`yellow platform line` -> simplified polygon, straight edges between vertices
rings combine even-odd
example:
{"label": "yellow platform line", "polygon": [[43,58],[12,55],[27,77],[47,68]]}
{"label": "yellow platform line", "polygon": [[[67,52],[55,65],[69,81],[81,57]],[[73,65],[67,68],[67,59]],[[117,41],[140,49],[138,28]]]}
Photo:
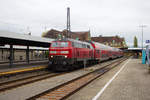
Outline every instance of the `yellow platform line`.
{"label": "yellow platform line", "polygon": [[46,66],[38,66],[40,67],[35,67],[22,69],[18,70],[10,71],[5,72],[1,72],[0,75],[1,76],[12,74],[24,72],[35,70],[44,69],[48,67]]}

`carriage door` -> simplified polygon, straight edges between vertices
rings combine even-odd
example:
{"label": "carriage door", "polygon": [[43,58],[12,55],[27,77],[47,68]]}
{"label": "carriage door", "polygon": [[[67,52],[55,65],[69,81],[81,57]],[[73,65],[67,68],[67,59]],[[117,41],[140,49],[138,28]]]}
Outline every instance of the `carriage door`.
{"label": "carriage door", "polygon": [[76,58],[76,54],[74,53],[76,53],[76,49],[75,44],[76,43],[72,42],[72,54],[73,56],[71,57]]}
{"label": "carriage door", "polygon": [[100,48],[99,52],[100,52],[99,56],[101,61],[102,54],[102,50]]}

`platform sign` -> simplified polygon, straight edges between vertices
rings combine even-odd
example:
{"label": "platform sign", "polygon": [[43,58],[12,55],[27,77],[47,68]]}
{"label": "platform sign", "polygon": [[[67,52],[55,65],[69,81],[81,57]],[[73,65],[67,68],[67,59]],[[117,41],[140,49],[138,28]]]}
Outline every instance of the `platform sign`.
{"label": "platform sign", "polygon": [[150,68],[150,45],[147,45],[146,48],[146,54],[147,60],[146,58],[147,62],[147,63],[149,66]]}
{"label": "platform sign", "polygon": [[150,40],[146,40],[146,43],[150,43]]}

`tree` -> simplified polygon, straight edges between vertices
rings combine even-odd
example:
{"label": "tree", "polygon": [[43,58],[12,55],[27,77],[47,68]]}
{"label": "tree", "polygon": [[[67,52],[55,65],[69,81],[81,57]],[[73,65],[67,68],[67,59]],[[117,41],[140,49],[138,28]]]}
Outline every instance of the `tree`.
{"label": "tree", "polygon": [[138,41],[136,35],[134,38],[134,47],[138,47]]}
{"label": "tree", "polygon": [[45,36],[47,32],[43,32],[41,36],[44,37]]}

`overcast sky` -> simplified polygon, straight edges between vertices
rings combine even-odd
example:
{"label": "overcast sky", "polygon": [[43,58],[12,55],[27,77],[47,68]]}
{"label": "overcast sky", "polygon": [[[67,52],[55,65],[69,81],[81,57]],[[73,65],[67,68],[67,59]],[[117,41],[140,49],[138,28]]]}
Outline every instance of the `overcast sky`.
{"label": "overcast sky", "polygon": [[137,35],[139,44],[141,47],[141,28],[138,26],[143,24],[148,26],[144,29],[144,42],[146,39],[150,39],[150,19],[149,21],[150,15],[150,0],[0,0],[0,27],[1,31],[2,29],[20,32],[24,33],[27,32],[27,28],[29,25],[29,29],[32,33],[32,35],[39,36],[41,36],[42,32],[45,31],[46,26],[47,30],[52,28],[55,29],[62,30],[66,28],[66,7],[70,5],[71,11],[71,30],[74,31],[86,31],[90,29],[91,31],[91,35],[94,36],[100,36],[98,35],[109,36],[118,35],[125,38],[126,41],[129,46],[133,46],[133,39],[135,35],[136,37]]}

